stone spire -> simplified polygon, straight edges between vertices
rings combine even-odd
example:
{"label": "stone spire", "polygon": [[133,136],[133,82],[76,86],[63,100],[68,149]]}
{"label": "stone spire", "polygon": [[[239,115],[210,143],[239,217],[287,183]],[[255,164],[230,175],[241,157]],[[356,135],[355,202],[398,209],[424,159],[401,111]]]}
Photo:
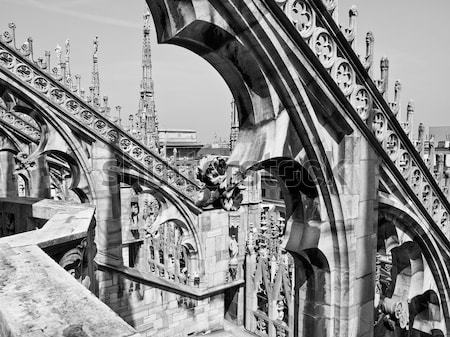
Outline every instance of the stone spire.
{"label": "stone spire", "polygon": [[154,94],[154,88],[152,76],[151,46],[150,31],[150,13],[146,12],[143,17],[144,18],[143,33],[142,64],[142,78],[140,88],[140,93],[139,108],[137,116],[138,118],[140,136],[145,144],[152,149],[159,149],[158,124],[155,107]]}
{"label": "stone spire", "polygon": [[406,124],[407,122],[409,132],[408,133],[409,138],[412,139],[413,135],[413,130],[412,132],[414,125],[413,126],[414,120],[414,114],[415,108],[414,101],[410,100],[408,103],[407,107],[407,111]]}
{"label": "stone spire", "polygon": [[99,78],[98,61],[98,38],[97,35],[93,42],[94,47],[93,58],[92,82],[90,89],[92,97],[92,104],[97,107],[100,106],[100,82]]}
{"label": "stone spire", "polygon": [[232,151],[237,141],[239,130],[239,122],[238,113],[235,101],[233,100],[231,104],[231,122],[230,143],[230,148]]}
{"label": "stone spire", "polygon": [[382,57],[380,62],[381,78],[382,83],[383,87],[382,92],[383,96],[387,101],[388,99],[389,77],[389,61],[387,57]]}
{"label": "stone spire", "polygon": [[66,39],[65,44],[65,59],[66,77],[66,83],[68,83],[73,84],[71,82],[72,76],[71,78],[70,60],[70,40],[68,39]]}

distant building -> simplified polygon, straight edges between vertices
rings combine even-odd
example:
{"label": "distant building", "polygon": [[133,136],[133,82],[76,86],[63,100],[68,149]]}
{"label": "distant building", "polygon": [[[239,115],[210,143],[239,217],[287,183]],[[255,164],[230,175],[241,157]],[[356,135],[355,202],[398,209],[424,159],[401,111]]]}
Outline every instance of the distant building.
{"label": "distant building", "polygon": [[206,156],[210,155],[219,156],[229,156],[231,152],[230,149],[229,143],[221,143],[217,144],[206,144],[198,153],[198,157],[199,159]]}
{"label": "distant building", "polygon": [[450,126],[432,126],[434,127],[429,127],[429,134],[430,138],[434,138],[436,142],[437,141],[449,141],[450,143]]}
{"label": "distant building", "polygon": [[181,160],[186,161],[193,160],[197,159],[198,153],[203,146],[203,144],[198,141],[197,136],[197,131],[193,130],[179,129],[159,129],[159,140],[161,145],[163,149],[163,155],[165,154],[168,159],[175,154],[176,160]]}
{"label": "distant building", "polygon": [[428,137],[424,137],[423,131],[420,127],[424,128],[422,123],[419,127],[419,140],[416,142],[420,143],[420,138],[424,139],[423,140],[423,150],[422,156],[424,157],[425,161],[434,166],[437,166],[441,159],[443,164],[444,169],[450,167],[450,126],[439,126],[429,127]]}

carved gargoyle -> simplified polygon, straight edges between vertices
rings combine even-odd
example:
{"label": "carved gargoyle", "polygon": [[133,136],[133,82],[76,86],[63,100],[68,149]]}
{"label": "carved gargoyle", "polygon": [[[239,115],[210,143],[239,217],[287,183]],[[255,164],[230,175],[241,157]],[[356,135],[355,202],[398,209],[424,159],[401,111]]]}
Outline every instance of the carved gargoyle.
{"label": "carved gargoyle", "polygon": [[197,179],[201,181],[204,185],[196,202],[196,205],[203,208],[222,208],[228,211],[238,210],[243,198],[241,191],[244,188],[241,183],[243,179],[242,175],[232,175],[226,163],[226,159],[222,157],[209,156],[200,160],[197,170]]}
{"label": "carved gargoyle", "polygon": [[88,274],[88,269],[87,250],[89,249],[93,250],[95,256],[96,250],[95,245],[89,248],[87,239],[83,239],[75,248],[71,249],[64,254],[59,261],[59,265],[67,271],[78,281],[83,284],[86,288],[90,288],[92,280]]}

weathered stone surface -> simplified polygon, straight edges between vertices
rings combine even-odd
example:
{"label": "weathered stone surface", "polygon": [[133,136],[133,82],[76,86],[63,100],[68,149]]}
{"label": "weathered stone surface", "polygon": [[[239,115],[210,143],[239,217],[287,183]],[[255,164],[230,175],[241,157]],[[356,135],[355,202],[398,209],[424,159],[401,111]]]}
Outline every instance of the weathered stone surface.
{"label": "weathered stone surface", "polygon": [[123,321],[111,310],[45,254],[41,249],[35,246],[13,247],[1,243],[0,248],[0,295],[2,326],[5,322],[11,336],[24,336],[34,331],[42,331],[43,335],[50,337],[68,336],[75,337],[110,337],[115,336],[126,337],[135,335],[135,331]]}

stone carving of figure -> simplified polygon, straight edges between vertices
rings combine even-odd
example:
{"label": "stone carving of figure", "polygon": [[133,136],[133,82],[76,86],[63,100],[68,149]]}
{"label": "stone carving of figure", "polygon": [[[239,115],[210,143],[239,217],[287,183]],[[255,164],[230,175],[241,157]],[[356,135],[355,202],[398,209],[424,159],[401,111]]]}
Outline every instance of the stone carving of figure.
{"label": "stone carving of figure", "polygon": [[154,226],[155,221],[159,213],[160,206],[158,201],[152,196],[149,197],[149,198],[144,201],[143,218],[145,222],[145,230],[147,234],[147,235],[152,236],[158,231],[158,226]]}
{"label": "stone carving of figure", "polygon": [[139,228],[138,224],[139,220],[138,216],[139,214],[139,207],[138,202],[131,202],[130,224],[130,230],[135,231],[137,231]]}
{"label": "stone carving of figure", "polygon": [[58,43],[55,49],[55,51],[57,62],[57,63],[59,66],[62,62],[62,58],[61,57],[62,53],[62,49],[60,45]]}
{"label": "stone carving of figure", "polygon": [[150,14],[151,16],[150,12],[146,12],[143,17],[144,17],[144,26],[147,27],[150,25]]}
{"label": "stone carving of figure", "polygon": [[25,197],[26,195],[26,188],[24,179],[22,177],[18,176],[18,196],[21,197]]}
{"label": "stone carving of figure", "polygon": [[197,172],[197,178],[204,186],[196,203],[200,207],[204,208],[209,206],[213,208],[222,208],[228,211],[238,209],[243,198],[241,191],[243,187],[239,178],[233,179],[227,175],[227,166],[225,158],[219,157],[209,156],[200,160]]}
{"label": "stone carving of figure", "polygon": [[66,252],[58,263],[76,279],[86,287],[89,288],[91,284],[90,276],[87,273],[87,264],[86,253],[88,248],[88,244],[86,238],[74,248]]}
{"label": "stone carving of figure", "polygon": [[259,256],[263,259],[268,257],[268,250],[265,242],[260,242],[259,247]]}
{"label": "stone carving of figure", "polygon": [[68,39],[66,39],[65,44],[66,59],[68,59],[70,56],[70,40]]}
{"label": "stone carving of figure", "polygon": [[232,280],[235,280],[237,276],[238,262],[238,258],[237,258],[239,251],[238,242],[237,244],[236,236],[234,235],[233,234],[230,240],[229,247],[230,256],[229,267],[230,276]]}
{"label": "stone carving of figure", "polygon": [[284,301],[281,297],[277,302],[277,316],[278,320],[283,321],[284,319],[284,310],[285,308]]}

